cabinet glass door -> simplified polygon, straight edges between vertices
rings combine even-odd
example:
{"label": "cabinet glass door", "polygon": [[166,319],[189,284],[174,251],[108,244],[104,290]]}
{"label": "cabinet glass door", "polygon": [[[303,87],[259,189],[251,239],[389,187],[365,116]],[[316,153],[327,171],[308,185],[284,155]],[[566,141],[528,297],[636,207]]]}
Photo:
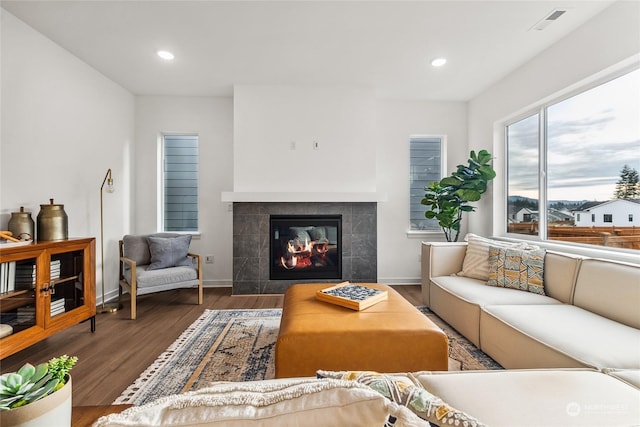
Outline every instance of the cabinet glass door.
{"label": "cabinet glass door", "polygon": [[49,290],[49,299],[48,318],[53,318],[64,314],[84,305],[85,301],[84,266],[84,252],[80,250],[56,254],[52,254],[50,259]]}
{"label": "cabinet glass door", "polygon": [[4,262],[0,263],[0,338],[11,335],[36,325],[36,293],[35,286],[37,275],[37,265],[36,258],[29,258],[24,260]]}

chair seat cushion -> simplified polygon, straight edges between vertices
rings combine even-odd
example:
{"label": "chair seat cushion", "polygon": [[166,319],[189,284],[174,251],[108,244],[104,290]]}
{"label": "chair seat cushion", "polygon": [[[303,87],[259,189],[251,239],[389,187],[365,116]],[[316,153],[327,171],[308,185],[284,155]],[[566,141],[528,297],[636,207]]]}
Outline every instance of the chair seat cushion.
{"label": "chair seat cushion", "polygon": [[[153,270],[149,270],[149,265],[138,265],[136,269],[137,279],[136,286],[138,295],[169,289],[184,287],[192,287],[198,285],[197,268],[189,266],[182,266]],[[126,281],[131,284],[131,271],[127,269],[124,274]]]}

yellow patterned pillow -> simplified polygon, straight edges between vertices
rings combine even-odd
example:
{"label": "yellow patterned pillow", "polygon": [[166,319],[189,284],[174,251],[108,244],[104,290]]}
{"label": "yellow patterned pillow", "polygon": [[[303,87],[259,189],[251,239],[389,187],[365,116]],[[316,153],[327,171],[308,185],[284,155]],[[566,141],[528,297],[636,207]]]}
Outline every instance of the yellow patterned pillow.
{"label": "yellow patterned pillow", "polygon": [[317,377],[322,378],[328,378],[353,381],[366,385],[381,394],[388,399],[409,409],[421,418],[437,426],[456,426],[479,427],[485,426],[481,422],[469,415],[448,405],[438,397],[430,393],[425,389],[416,385],[407,377],[403,375],[391,375],[368,371],[317,371]]}
{"label": "yellow patterned pillow", "polygon": [[489,250],[489,276],[488,285],[493,286],[522,290],[542,295],[545,295],[544,284],[544,261],[546,250],[537,248],[527,249],[505,248],[491,246]]}

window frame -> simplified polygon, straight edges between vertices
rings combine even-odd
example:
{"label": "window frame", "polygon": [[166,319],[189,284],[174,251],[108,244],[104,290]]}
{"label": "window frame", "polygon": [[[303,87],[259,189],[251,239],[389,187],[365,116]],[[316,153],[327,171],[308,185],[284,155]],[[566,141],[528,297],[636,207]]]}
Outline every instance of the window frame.
{"label": "window frame", "polygon": [[[163,233],[188,234],[195,236],[199,236],[201,223],[200,214],[200,189],[201,185],[200,174],[200,135],[196,132],[163,132],[158,135],[158,145],[157,180],[157,231]],[[165,156],[165,137],[179,137],[177,136],[192,137],[197,137],[198,143],[198,166],[197,177],[198,175],[196,203],[198,215],[197,222],[196,230],[165,230],[165,184],[164,168]]]}
{"label": "window frame", "polygon": [[[529,240],[538,242],[544,246],[584,254],[596,254],[601,257],[610,254],[612,258],[628,261],[627,255],[631,255],[632,262],[636,262],[638,250],[605,247],[555,240],[548,240],[547,217],[547,209],[539,209],[539,235],[527,235],[507,232],[508,222],[507,178],[508,167],[507,126],[534,114],[540,114],[539,131],[542,140],[539,144],[539,181],[540,191],[539,206],[547,206],[546,165],[547,145],[546,112],[548,107],[556,104],[611,81],[634,71],[640,70],[640,58],[635,56],[568,87],[520,110],[513,114],[494,123],[494,151],[503,155],[502,161],[495,164],[501,169],[496,172],[503,174],[503,179],[494,181],[494,194],[499,195],[493,198],[493,204],[494,212],[492,224],[493,235],[508,240]],[[593,213],[592,221],[596,222]]]}

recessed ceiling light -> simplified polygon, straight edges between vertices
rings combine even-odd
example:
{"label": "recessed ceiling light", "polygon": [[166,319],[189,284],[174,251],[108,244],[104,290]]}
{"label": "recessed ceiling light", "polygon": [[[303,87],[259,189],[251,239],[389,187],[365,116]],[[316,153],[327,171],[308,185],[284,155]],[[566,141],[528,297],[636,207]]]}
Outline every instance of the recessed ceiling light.
{"label": "recessed ceiling light", "polygon": [[447,60],[444,58],[436,58],[431,61],[431,65],[434,67],[440,67],[446,64]]}
{"label": "recessed ceiling light", "polygon": [[168,51],[162,50],[158,50],[157,53],[157,55],[161,58],[169,61],[174,59],[174,54]]}

